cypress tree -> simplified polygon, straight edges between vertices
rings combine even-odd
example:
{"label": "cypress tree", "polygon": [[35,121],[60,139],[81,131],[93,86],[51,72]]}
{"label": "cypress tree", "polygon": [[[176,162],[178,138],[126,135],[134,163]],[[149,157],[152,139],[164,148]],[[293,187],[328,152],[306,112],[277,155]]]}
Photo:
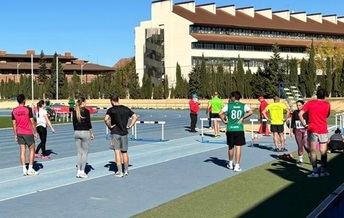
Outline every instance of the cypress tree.
{"label": "cypress tree", "polygon": [[306,97],[307,91],[307,85],[306,85],[308,77],[307,79],[307,61],[303,58],[300,65],[300,69],[299,84],[299,89],[302,94],[302,95]]}
{"label": "cypress tree", "polygon": [[245,84],[244,77],[245,79],[245,74],[243,66],[243,62],[241,58],[239,57],[237,62],[236,69],[234,74],[236,86],[236,91],[237,89],[240,93],[244,94],[244,88]]}
{"label": "cypress tree", "polygon": [[168,99],[170,94],[169,91],[169,84],[168,77],[169,76],[165,75],[163,81],[163,95],[164,99]]}
{"label": "cypress tree", "polygon": [[181,73],[181,69],[179,64],[177,62],[176,71],[176,79],[175,94],[174,98],[185,98],[187,94],[188,88],[187,81],[182,77]]}
{"label": "cypress tree", "polygon": [[203,54],[202,57],[200,69],[200,83],[199,96],[202,98],[208,98],[212,95],[210,94],[209,93],[209,79],[208,79],[206,63]]}
{"label": "cypress tree", "polygon": [[327,57],[326,62],[326,79],[325,88],[328,96],[332,96],[331,95],[333,80],[332,74],[331,59],[329,57]]}
{"label": "cypress tree", "polygon": [[290,71],[289,78],[290,84],[296,86],[297,88],[298,84],[298,66],[297,59],[292,59],[290,62],[290,69],[289,67]]}
{"label": "cypress tree", "polygon": [[151,99],[152,95],[152,85],[151,78],[146,72],[143,77],[143,80],[141,90],[141,94],[144,99]]}
{"label": "cypress tree", "polygon": [[153,91],[153,99],[163,99],[164,97],[163,92],[164,86],[163,88],[162,82],[161,84],[154,86]]}
{"label": "cypress tree", "polygon": [[132,99],[137,99],[141,98],[141,93],[139,83],[139,78],[137,73],[136,72],[135,60],[134,59],[129,63],[128,68],[128,77],[130,82],[128,83],[128,87],[129,97]]}
{"label": "cypress tree", "polygon": [[200,78],[200,67],[199,65],[195,65],[189,75],[188,95],[190,96],[195,93],[200,94],[201,83]]}
{"label": "cypress tree", "polygon": [[247,98],[252,98],[253,93],[252,92],[252,80],[253,76],[251,71],[249,68],[246,72],[245,77],[245,92],[244,96]]}
{"label": "cypress tree", "polygon": [[226,85],[225,80],[226,80],[224,72],[224,68],[222,64],[220,64],[217,66],[216,73],[216,86],[218,90],[217,90],[221,98],[226,98]]}
{"label": "cypress tree", "polygon": [[306,74],[307,75],[306,80],[306,93],[308,97],[311,97],[314,93],[315,89],[316,75],[315,54],[315,51],[314,46],[312,41],[311,47],[309,50],[309,57],[307,69]]}

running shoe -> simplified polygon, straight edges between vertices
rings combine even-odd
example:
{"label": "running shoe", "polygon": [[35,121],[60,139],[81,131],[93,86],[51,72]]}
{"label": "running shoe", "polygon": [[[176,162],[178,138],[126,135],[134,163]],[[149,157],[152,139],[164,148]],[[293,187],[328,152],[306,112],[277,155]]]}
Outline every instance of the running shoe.
{"label": "running shoe", "polygon": [[27,176],[28,175],[28,171],[26,170],[27,171],[23,171],[23,176]]}
{"label": "running shoe", "polygon": [[304,166],[303,165],[303,162],[299,160],[300,161],[297,161],[296,165],[300,167]]}
{"label": "running shoe", "polygon": [[235,169],[234,168],[233,164],[231,164],[227,163],[227,168],[231,170]]}
{"label": "running shoe", "polygon": [[124,174],[124,176],[128,176],[129,172],[128,174],[128,171],[125,171]]}
{"label": "running shoe", "polygon": [[80,173],[78,178],[82,178],[83,179],[88,178],[88,175],[84,172],[82,172]]}
{"label": "running shoe", "polygon": [[116,172],[114,175],[117,177],[123,177],[123,173],[121,172]]}
{"label": "running shoe", "polygon": [[234,170],[236,172],[241,172],[242,170],[239,165],[235,165]]}
{"label": "running shoe", "polygon": [[33,169],[29,170],[27,172],[28,177],[29,176],[34,176],[40,174],[38,172]]}
{"label": "running shoe", "polygon": [[320,177],[328,176],[331,174],[324,169],[326,168],[321,167],[320,170],[320,175],[319,173]]}
{"label": "running shoe", "polygon": [[306,176],[309,178],[318,178],[319,176],[319,170],[320,169],[317,168],[313,169],[312,173]]}

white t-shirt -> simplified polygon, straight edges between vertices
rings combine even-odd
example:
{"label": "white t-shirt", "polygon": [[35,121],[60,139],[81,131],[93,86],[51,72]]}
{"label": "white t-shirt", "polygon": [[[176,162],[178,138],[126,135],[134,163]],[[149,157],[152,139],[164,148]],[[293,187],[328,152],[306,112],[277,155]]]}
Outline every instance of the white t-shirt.
{"label": "white t-shirt", "polygon": [[42,108],[41,107],[36,115],[37,122],[37,126],[41,126],[46,128],[47,127],[47,123],[45,117],[47,115],[47,111],[44,109]]}

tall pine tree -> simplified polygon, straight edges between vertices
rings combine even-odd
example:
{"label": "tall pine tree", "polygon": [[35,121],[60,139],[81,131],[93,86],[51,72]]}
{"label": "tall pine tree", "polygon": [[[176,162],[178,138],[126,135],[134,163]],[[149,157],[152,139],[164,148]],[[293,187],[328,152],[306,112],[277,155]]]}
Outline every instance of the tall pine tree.
{"label": "tall pine tree", "polygon": [[316,72],[315,55],[315,51],[313,43],[313,41],[309,50],[309,57],[306,74],[306,91],[307,97],[311,97],[314,94],[316,85]]}
{"label": "tall pine tree", "polygon": [[328,95],[329,96],[331,96],[332,87],[333,81],[332,72],[331,59],[328,57],[327,56],[326,63],[326,83],[325,88]]}
{"label": "tall pine tree", "polygon": [[289,66],[289,78],[290,84],[297,87],[298,85],[298,64],[297,59],[292,59],[291,61],[290,59]]}

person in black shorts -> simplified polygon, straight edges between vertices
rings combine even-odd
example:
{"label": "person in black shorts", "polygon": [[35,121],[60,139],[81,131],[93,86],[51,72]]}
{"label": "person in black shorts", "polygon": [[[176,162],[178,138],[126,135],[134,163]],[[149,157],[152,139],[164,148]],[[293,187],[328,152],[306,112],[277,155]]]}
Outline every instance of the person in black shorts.
{"label": "person in black shorts", "polygon": [[[123,177],[123,175],[128,175],[129,158],[128,153],[128,129],[132,128],[135,124],[138,118],[134,112],[127,107],[119,104],[119,98],[117,95],[113,95],[110,99],[112,106],[107,112],[104,121],[106,125],[109,129],[111,133],[111,149],[113,149],[115,153],[115,159],[118,171],[114,175],[118,177]],[[128,126],[128,120],[131,118],[130,124]],[[122,162],[124,165],[124,172],[123,174]]]}

